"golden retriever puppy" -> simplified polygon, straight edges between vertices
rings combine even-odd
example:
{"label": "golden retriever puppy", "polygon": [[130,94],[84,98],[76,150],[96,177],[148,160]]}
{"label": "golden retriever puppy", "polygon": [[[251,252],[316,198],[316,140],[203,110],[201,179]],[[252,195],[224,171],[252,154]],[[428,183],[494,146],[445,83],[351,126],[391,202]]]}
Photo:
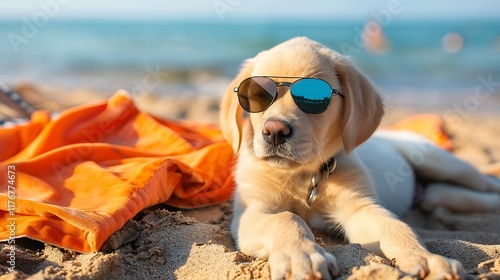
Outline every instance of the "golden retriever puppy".
{"label": "golden retriever puppy", "polygon": [[[328,48],[306,38],[294,38],[245,61],[240,72],[226,91],[221,104],[220,122],[224,135],[239,155],[235,176],[237,186],[234,198],[234,216],[231,227],[232,234],[240,250],[255,257],[268,259],[273,279],[330,279],[338,273],[335,258],[316,243],[311,228],[329,233],[340,230],[351,243],[358,243],[372,251],[395,261],[397,267],[406,273],[428,279],[458,279],[465,274],[459,261],[430,253],[415,232],[407,225],[396,218],[394,213],[402,214],[412,206],[416,173],[440,181],[448,181],[436,185],[431,197],[424,197],[424,203],[429,210],[447,203],[462,210],[481,210],[481,205],[491,210],[500,204],[500,197],[497,193],[490,197],[478,191],[463,189],[453,198],[446,197],[452,182],[482,191],[500,191],[500,184],[484,176],[467,164],[411,134],[400,132],[383,132],[367,141],[379,124],[383,113],[382,101],[371,82],[349,60]],[[468,209],[467,202],[480,204]],[[244,111],[248,111],[248,118],[244,118]]]}

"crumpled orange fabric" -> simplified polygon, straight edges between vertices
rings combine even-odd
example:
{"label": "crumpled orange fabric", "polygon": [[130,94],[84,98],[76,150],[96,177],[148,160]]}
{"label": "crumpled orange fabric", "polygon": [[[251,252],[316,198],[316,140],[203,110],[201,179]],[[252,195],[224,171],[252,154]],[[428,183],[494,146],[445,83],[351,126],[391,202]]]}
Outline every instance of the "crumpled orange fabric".
{"label": "crumpled orange fabric", "polygon": [[[113,232],[117,230],[144,208],[161,203],[183,208],[189,208],[212,205],[229,199],[234,187],[232,169],[235,159],[231,146],[226,142],[217,126],[197,123],[168,121],[156,118],[138,110],[126,92],[120,90],[106,102],[71,108],[52,120],[48,112],[39,111],[33,114],[30,123],[9,128],[0,128],[0,230],[0,240],[7,240],[10,234],[9,223],[15,221],[15,237],[26,237],[80,252],[97,252]],[[7,189],[9,170],[15,171],[15,199],[9,198]]]}

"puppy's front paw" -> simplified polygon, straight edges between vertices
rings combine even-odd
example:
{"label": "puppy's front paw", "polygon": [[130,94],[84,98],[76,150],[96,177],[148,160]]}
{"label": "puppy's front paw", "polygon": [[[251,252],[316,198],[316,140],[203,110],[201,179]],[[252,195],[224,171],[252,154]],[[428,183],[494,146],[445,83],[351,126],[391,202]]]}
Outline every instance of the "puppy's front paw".
{"label": "puppy's front paw", "polygon": [[290,244],[286,247],[280,248],[275,248],[270,254],[269,259],[269,263],[271,271],[272,280],[281,279],[332,279],[332,276],[337,276],[338,270],[336,260],[334,256],[326,251],[320,246],[314,242],[309,240],[307,240],[298,244]]}
{"label": "puppy's front paw", "polygon": [[455,260],[446,258],[442,256],[428,253],[424,255],[413,255],[409,254],[407,257],[396,259],[396,266],[405,273],[428,280],[435,279],[456,280],[461,279],[465,279],[465,272],[460,262]]}

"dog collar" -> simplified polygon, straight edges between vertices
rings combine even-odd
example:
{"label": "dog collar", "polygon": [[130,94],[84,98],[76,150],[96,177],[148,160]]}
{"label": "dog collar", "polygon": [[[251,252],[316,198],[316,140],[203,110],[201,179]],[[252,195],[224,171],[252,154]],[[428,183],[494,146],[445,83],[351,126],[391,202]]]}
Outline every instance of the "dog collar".
{"label": "dog collar", "polygon": [[336,169],[337,163],[337,161],[335,157],[331,157],[327,162],[323,163],[319,171],[319,172],[313,174],[311,180],[311,184],[309,190],[307,202],[308,206],[312,205],[316,199],[317,197],[317,189],[320,184],[322,179],[325,175],[327,177]]}

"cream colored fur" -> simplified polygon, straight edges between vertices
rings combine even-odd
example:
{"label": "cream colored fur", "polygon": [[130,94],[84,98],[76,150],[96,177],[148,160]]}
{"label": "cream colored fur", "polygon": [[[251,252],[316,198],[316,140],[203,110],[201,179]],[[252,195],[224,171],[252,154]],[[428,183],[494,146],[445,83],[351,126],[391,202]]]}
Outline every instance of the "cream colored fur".
{"label": "cream colored fur", "polygon": [[[268,259],[273,279],[330,279],[338,273],[335,258],[315,242],[311,228],[330,232],[334,229],[340,229],[351,243],[357,243],[396,262],[397,266],[406,273],[428,279],[458,279],[465,274],[459,262],[429,253],[415,232],[388,210],[380,205],[381,200],[388,202],[401,201],[403,205],[384,205],[392,211],[403,213],[411,206],[415,176],[414,171],[435,176],[440,179],[461,183],[465,180],[468,187],[480,186],[484,190],[500,192],[500,184],[488,180],[473,168],[438,149],[427,154],[423,162],[412,162],[412,150],[421,145],[421,139],[412,135],[384,132],[366,142],[378,126],[383,113],[382,101],[371,82],[346,58],[320,44],[305,38],[296,38],[285,42],[244,62],[243,67],[226,91],[221,106],[220,124],[225,136],[239,155],[235,176],[237,185],[234,201],[234,215],[231,230],[240,250],[255,257]],[[233,89],[244,79],[251,76],[271,76],[316,77],[324,79],[333,87],[341,90],[346,98],[334,96],[327,112],[315,115],[303,113],[295,104],[287,87],[280,87],[277,100],[265,112],[249,114],[246,120]],[[278,149],[271,149],[262,136],[263,124],[269,119],[287,121],[293,129],[293,135]],[[318,187],[317,199],[310,207],[306,202],[312,175],[318,171],[322,163],[334,155],[338,161],[337,169]],[[437,199],[426,199],[428,209],[440,206],[445,186],[437,186]],[[383,172],[395,172],[403,179],[389,182]]]}

